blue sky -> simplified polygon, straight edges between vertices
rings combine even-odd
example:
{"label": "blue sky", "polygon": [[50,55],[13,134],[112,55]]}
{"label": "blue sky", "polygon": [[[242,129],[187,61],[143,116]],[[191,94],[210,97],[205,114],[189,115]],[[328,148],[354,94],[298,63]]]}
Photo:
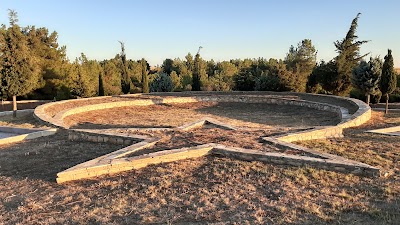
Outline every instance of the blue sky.
{"label": "blue sky", "polygon": [[160,64],[166,58],[183,58],[189,52],[195,54],[199,45],[204,47],[201,54],[204,59],[226,60],[234,58],[284,58],[290,46],[306,38],[311,39],[318,51],[318,59],[331,60],[336,54],[333,42],[344,38],[352,20],[358,12],[362,12],[357,33],[361,40],[372,40],[361,47],[361,53],[370,53],[385,57],[388,48],[392,49],[396,67],[400,67],[400,28],[398,22],[400,18],[400,0],[371,1],[341,0],[330,1],[314,0],[293,1],[241,0],[206,0],[200,1],[178,0],[107,1],[103,0],[51,0],[0,0],[0,23],[8,24],[7,8],[18,11],[20,26],[35,25],[39,27],[46,27],[51,31],[58,31],[59,43],[67,46],[67,56],[72,60],[83,52],[91,59],[110,59],[120,52],[119,40],[125,42],[127,57],[133,59],[146,58],[151,65]]}

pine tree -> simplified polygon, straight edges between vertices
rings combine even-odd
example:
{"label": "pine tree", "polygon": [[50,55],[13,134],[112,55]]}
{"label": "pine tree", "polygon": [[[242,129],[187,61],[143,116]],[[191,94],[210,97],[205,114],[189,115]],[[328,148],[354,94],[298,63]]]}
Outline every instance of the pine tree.
{"label": "pine tree", "polygon": [[55,97],[63,97],[61,96],[57,96],[59,92],[63,92],[62,88],[66,82],[66,69],[69,65],[66,55],[66,47],[62,46],[60,47],[57,41],[58,36],[56,32],[49,33],[48,29],[43,27],[37,28],[34,26],[29,26],[22,29],[23,33],[27,36],[27,40],[29,48],[32,54],[34,54],[37,59],[37,63],[40,69],[41,77],[41,83],[40,87],[29,94],[29,97],[37,99],[52,99]]}
{"label": "pine tree", "polygon": [[255,87],[256,81],[255,81],[256,79],[252,72],[250,71],[245,70],[241,70],[235,77],[234,75],[235,86],[235,90],[242,91],[253,91]]}
{"label": "pine tree", "polygon": [[170,75],[171,81],[172,79],[173,87],[173,91],[176,91],[181,89],[181,80],[179,76],[178,77],[177,72],[173,71],[172,71]]}
{"label": "pine tree", "polygon": [[104,89],[105,95],[117,95],[121,94],[121,73],[117,65],[116,64],[120,63],[120,59],[113,59],[109,60],[104,60],[101,64],[103,72],[103,77]]}
{"label": "pine tree", "polygon": [[193,57],[190,52],[185,56],[186,61],[185,61],[187,69],[191,74],[193,71],[194,66],[194,62]]}
{"label": "pine tree", "polygon": [[365,61],[361,61],[359,65],[354,69],[353,74],[353,78],[352,80],[354,85],[360,89],[362,91],[363,91],[367,98],[367,103],[369,106],[370,100],[370,95],[374,95],[378,93],[379,91],[379,83],[381,78],[382,70],[382,63],[380,59],[378,57],[374,58],[371,57],[369,62],[368,63]]}
{"label": "pine tree", "polygon": [[14,117],[16,117],[16,96],[22,96],[38,88],[40,84],[40,71],[37,65],[37,59],[31,52],[28,46],[26,35],[21,32],[21,29],[17,23],[18,21],[17,15],[15,11],[10,10],[9,13],[10,26],[6,30],[4,26],[1,33],[0,46],[0,64],[1,94],[5,97],[13,97],[14,113]]}
{"label": "pine tree", "polygon": [[316,65],[316,60],[317,52],[310,39],[305,39],[298,43],[297,48],[293,46],[290,47],[284,61],[288,70],[293,74],[290,78],[293,85],[290,89],[292,91],[301,92],[305,92],[306,88],[306,85],[308,78]]}
{"label": "pine tree", "polygon": [[392,52],[389,48],[388,50],[388,54],[385,56],[383,65],[382,70],[382,76],[381,80],[380,87],[382,94],[386,96],[386,101],[385,114],[389,113],[388,112],[388,108],[389,94],[391,94],[396,88],[397,82],[396,78],[397,80],[396,74],[394,70],[394,66],[393,57],[391,53]]}
{"label": "pine tree", "polygon": [[341,41],[337,41],[334,43],[338,53],[338,56],[334,60],[336,67],[337,72],[329,81],[325,80],[322,82],[330,82],[330,84],[324,86],[330,86],[332,89],[325,89],[331,92],[335,95],[347,95],[351,87],[351,82],[352,72],[359,63],[363,57],[368,54],[360,56],[360,46],[369,41],[358,41],[355,39],[359,38],[355,35],[358,24],[358,20],[361,13],[358,13],[356,17],[352,20],[351,26],[345,38]]}
{"label": "pine tree", "polygon": [[336,88],[337,68],[335,63],[333,60],[327,61],[329,62],[322,61],[316,66],[309,77],[306,85],[307,87],[307,92],[316,93],[321,93],[334,90]]}

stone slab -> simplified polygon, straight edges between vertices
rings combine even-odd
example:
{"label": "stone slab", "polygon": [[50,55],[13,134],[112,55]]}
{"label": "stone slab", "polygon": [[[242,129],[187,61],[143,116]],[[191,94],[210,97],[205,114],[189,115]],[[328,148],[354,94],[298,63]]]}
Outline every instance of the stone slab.
{"label": "stone slab", "polygon": [[393,136],[400,136],[400,126],[395,126],[391,127],[379,129],[377,129],[366,131],[366,132],[370,133],[374,133],[379,134]]}

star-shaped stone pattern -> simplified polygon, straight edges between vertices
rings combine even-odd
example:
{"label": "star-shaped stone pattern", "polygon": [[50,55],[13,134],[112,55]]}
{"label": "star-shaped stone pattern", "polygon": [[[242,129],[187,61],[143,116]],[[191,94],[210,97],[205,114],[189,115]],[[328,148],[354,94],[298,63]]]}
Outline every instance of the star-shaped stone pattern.
{"label": "star-shaped stone pattern", "polygon": [[[156,164],[209,155],[228,157],[249,161],[261,161],[267,163],[295,166],[302,166],[306,165],[327,170],[352,173],[357,175],[372,176],[379,174],[379,169],[369,165],[327,153],[323,153],[290,143],[290,137],[294,134],[286,131],[271,131],[252,129],[243,129],[234,127],[211,118],[205,118],[200,120],[174,128],[138,128],[116,129],[79,129],[71,130],[69,140],[76,141],[108,142],[128,145],[127,147],[80,164],[70,168],[57,174],[58,183],[88,178],[146,167],[151,164]],[[328,129],[318,128],[318,131],[332,132]],[[304,132],[300,130],[294,130],[295,133]]]}

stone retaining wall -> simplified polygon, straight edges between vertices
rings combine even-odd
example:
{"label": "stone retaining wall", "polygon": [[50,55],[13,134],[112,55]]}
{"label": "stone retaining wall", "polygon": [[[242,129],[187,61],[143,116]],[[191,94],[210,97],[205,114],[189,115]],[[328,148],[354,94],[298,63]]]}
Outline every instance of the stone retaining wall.
{"label": "stone retaining wall", "polygon": [[68,181],[82,179],[86,179],[92,177],[96,177],[101,175],[112,174],[124,171],[128,171],[133,169],[137,169],[145,167],[151,164],[155,164],[171,162],[184,159],[201,157],[208,154],[208,152],[212,149],[212,145],[202,145],[194,148],[186,148],[152,153],[140,156],[133,157],[129,158],[118,158],[106,159],[107,163],[101,163],[102,160],[98,161],[90,161],[85,165],[78,167],[80,168],[73,167],[57,174],[57,183],[62,183]]}
{"label": "stone retaining wall", "polygon": [[4,132],[10,133],[14,133],[17,135],[9,137],[0,139],[0,145],[4,144],[8,144],[18,142],[25,140],[33,139],[46,136],[52,135],[56,133],[58,129],[45,129],[47,130],[39,129],[33,129],[17,128],[3,127],[0,129]]}
{"label": "stone retaining wall", "polygon": [[[26,109],[22,110],[17,110],[17,116],[18,114],[19,113],[29,113],[34,112],[34,109]],[[0,116],[6,116],[13,115],[14,112],[12,111],[2,111],[4,112],[0,112]]]}
{"label": "stone retaining wall", "polygon": [[72,141],[82,141],[97,142],[108,143],[126,145],[131,145],[138,142],[142,141],[142,139],[134,138],[125,136],[121,136],[113,134],[114,135],[104,134],[97,134],[84,132],[74,131],[70,131],[68,135],[68,139]]}
{"label": "stone retaining wall", "polygon": [[45,109],[49,103],[43,106],[39,106],[35,111],[36,118],[48,122],[57,126],[66,127],[63,121],[64,118],[76,114],[90,111],[129,106],[144,106],[156,104],[186,103],[203,101],[224,102],[233,102],[256,103],[261,103],[283,105],[293,105],[334,112],[342,119],[342,108],[336,106],[323,103],[311,102],[306,101],[281,98],[268,98],[265,96],[198,96],[194,97],[178,97],[161,99],[147,100],[143,99],[137,100],[114,102],[96,104],[69,109],[59,113],[53,118],[45,113]]}
{"label": "stone retaining wall", "polygon": [[288,155],[281,153],[268,152],[264,152],[253,150],[244,149],[228,147],[222,145],[218,145],[212,150],[212,154],[220,155],[231,158],[234,158],[247,161],[258,161],[275,164],[282,165],[288,165],[300,167],[303,166],[311,166],[317,168],[345,173],[349,173],[362,176],[373,177],[379,175],[379,169],[365,164],[353,161],[334,158],[320,158],[310,157],[298,155]]}
{"label": "stone retaining wall", "polygon": [[117,154],[110,155],[89,161],[61,172],[57,174],[57,183],[63,183],[69,181],[107,175],[129,170],[142,168],[152,164],[166,163],[186,159],[201,157],[207,155],[218,155],[248,161],[258,161],[276,164],[296,166],[312,166],[317,168],[340,172],[349,173],[364,176],[375,176],[379,175],[379,169],[362,163],[344,159],[338,156],[329,157],[332,155],[326,153],[322,153],[323,158],[316,158],[298,155],[289,155],[282,153],[267,152],[238,148],[229,147],[217,144],[210,143],[193,147],[161,151],[133,157],[126,158],[122,158]]}
{"label": "stone retaining wall", "polygon": [[[129,158],[122,158],[133,152],[155,144],[159,140],[139,137],[135,138],[120,135],[111,135],[85,130],[73,130],[69,136],[70,140],[80,140],[96,142],[108,142],[129,145],[128,147],[78,165],[62,172],[58,173],[57,183],[108,174],[139,168],[152,164],[175,161],[183,159],[203,156],[209,154],[223,155],[250,161],[255,160],[266,162],[298,166],[309,165],[319,168],[368,176],[375,176],[379,173],[379,169],[368,165],[325,153],[321,153],[290,143],[291,142],[332,137],[343,137],[342,129],[360,125],[371,118],[371,110],[369,106],[358,100],[332,96],[322,96],[324,102],[316,102],[304,100],[308,97],[319,97],[319,95],[292,93],[302,98],[290,96],[286,93],[279,96],[280,92],[273,95],[241,94],[204,94],[196,93],[195,95],[186,97],[178,96],[168,96],[161,98],[151,98],[146,95],[134,95],[134,97],[141,96],[136,100],[103,103],[77,107],[60,112],[53,117],[46,115],[45,111],[46,105],[38,107],[35,111],[36,118],[60,127],[69,128],[63,123],[64,118],[78,113],[111,108],[137,105],[142,106],[157,104],[185,103],[205,101],[216,102],[231,102],[258,103],[301,106],[324,111],[334,112],[342,121],[335,126],[316,127],[312,129],[273,137],[264,137],[263,140],[279,147],[292,149],[309,153],[317,157],[312,157],[263,152],[254,150],[234,148],[218,145],[212,143],[196,147],[162,151]],[[329,98],[340,99],[340,106],[327,103]],[[344,107],[351,105],[351,109]],[[199,123],[204,124],[205,120],[195,124]]]}
{"label": "stone retaining wall", "polygon": [[343,137],[343,129],[337,126],[328,126],[326,127],[320,127],[309,130],[302,131],[294,133],[285,134],[285,135],[274,136],[276,139],[287,142],[291,142],[302,141],[328,138],[338,138]]}
{"label": "stone retaining wall", "polygon": [[[283,105],[291,105],[304,107],[336,113],[342,121],[336,126],[317,128],[313,130],[299,132],[289,135],[285,138],[280,136],[281,140],[291,141],[296,141],[317,139],[331,137],[342,137],[342,129],[361,125],[370,119],[371,115],[371,111],[370,107],[361,101],[354,99],[345,98],[336,96],[328,96],[314,95],[302,93],[291,93],[294,94],[304,96],[308,95],[321,97],[326,99],[330,98],[339,99],[350,104],[357,106],[358,110],[350,115],[348,109],[334,105],[318,102],[313,102],[291,98],[285,98],[286,93],[280,97],[278,92],[271,96],[265,95],[238,95],[237,93],[233,95],[209,95],[201,96],[199,93],[192,97],[170,97],[155,99],[141,99],[128,101],[112,102],[90,105],[69,109],[59,113],[53,118],[49,116],[45,113],[45,108],[53,104],[62,104],[60,103],[51,103],[38,107],[35,111],[35,117],[41,120],[59,127],[69,128],[63,121],[66,117],[76,114],[90,111],[129,106],[144,106],[156,104],[186,103],[204,101],[221,102],[261,103]],[[135,93],[135,97],[140,96]]]}

